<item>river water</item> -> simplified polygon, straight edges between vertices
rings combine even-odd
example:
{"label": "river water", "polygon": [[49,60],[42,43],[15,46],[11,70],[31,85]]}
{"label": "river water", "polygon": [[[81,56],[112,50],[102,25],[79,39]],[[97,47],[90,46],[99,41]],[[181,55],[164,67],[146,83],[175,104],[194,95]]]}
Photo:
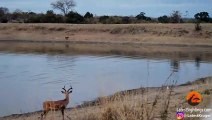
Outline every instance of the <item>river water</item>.
{"label": "river water", "polygon": [[65,85],[67,89],[71,85],[73,88],[73,92],[70,96],[71,100],[68,107],[72,107],[80,104],[86,101],[94,100],[97,97],[109,95],[122,90],[133,89],[141,87],[154,87],[163,85],[170,74],[173,74],[168,81],[171,84],[173,80],[177,81],[177,84],[185,83],[202,77],[212,76],[212,62],[196,60],[179,60],[179,61],[168,59],[148,59],[143,56],[129,57],[130,56],[102,55],[85,55],[51,54],[34,54],[12,53],[2,53],[0,55],[0,116],[37,111],[42,109],[42,102],[46,100],[59,100],[64,98],[63,94],[61,94],[61,88]]}

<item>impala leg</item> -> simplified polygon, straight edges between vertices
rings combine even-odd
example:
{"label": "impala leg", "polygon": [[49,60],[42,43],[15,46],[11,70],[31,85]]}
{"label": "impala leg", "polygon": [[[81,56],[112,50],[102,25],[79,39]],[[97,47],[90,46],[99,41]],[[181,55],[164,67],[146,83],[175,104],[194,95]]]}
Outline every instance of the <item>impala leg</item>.
{"label": "impala leg", "polygon": [[43,120],[43,118],[45,118],[47,113],[49,112],[47,111],[45,109],[41,115],[41,120]]}
{"label": "impala leg", "polygon": [[61,109],[63,120],[64,120],[64,109]]}

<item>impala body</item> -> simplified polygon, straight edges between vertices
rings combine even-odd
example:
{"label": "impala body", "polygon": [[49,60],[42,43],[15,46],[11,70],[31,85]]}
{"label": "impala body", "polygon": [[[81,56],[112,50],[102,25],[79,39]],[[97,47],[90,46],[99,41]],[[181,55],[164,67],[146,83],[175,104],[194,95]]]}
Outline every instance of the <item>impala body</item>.
{"label": "impala body", "polygon": [[63,120],[64,120],[64,111],[66,107],[69,103],[69,94],[72,93],[72,87],[67,90],[65,89],[65,85],[64,88],[61,88],[65,91],[60,91],[65,95],[65,99],[64,100],[52,101],[47,101],[43,102],[43,113],[41,115],[41,119],[43,119],[50,110],[54,111],[59,110],[61,110],[63,118]]}

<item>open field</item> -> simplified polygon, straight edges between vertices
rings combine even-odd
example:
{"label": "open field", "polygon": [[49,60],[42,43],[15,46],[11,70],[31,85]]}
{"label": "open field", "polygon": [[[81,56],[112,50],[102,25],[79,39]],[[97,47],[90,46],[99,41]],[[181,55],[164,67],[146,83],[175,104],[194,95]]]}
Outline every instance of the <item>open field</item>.
{"label": "open field", "polygon": [[[208,105],[210,105],[212,98],[211,94],[212,92],[212,76],[207,78],[202,78],[196,81],[188,83],[178,86],[169,86],[169,90],[167,87],[153,88],[142,88],[130,90],[119,92],[111,96],[100,98],[94,101],[86,102],[85,104],[78,106],[74,108],[68,109],[65,112],[65,119],[68,120],[145,120],[149,119],[156,120],[172,120],[176,119],[176,113],[177,109],[182,108],[194,108],[188,104],[186,100],[186,96],[190,91],[195,90],[202,94],[203,100],[196,108],[212,108]],[[41,112],[33,112],[35,113],[30,113],[19,115],[12,115],[0,119],[2,120],[36,120],[40,119]],[[56,119],[54,120],[62,119],[61,113],[59,112],[51,112],[47,115],[47,119],[51,120]],[[200,118],[189,118],[186,120],[199,120]],[[209,112],[205,114],[211,114]]]}

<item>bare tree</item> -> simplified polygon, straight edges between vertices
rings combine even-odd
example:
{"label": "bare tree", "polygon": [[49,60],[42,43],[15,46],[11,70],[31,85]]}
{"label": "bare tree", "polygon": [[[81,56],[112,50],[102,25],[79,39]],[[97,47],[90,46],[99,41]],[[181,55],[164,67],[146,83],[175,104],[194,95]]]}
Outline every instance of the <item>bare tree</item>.
{"label": "bare tree", "polygon": [[173,11],[173,13],[171,13],[170,20],[172,23],[178,23],[182,22],[182,19],[180,11]]}
{"label": "bare tree", "polygon": [[67,15],[69,11],[73,9],[74,6],[75,8],[76,4],[74,1],[75,0],[58,0],[55,2],[51,3],[51,4],[53,8],[53,9],[57,9],[61,11],[64,15]]}

